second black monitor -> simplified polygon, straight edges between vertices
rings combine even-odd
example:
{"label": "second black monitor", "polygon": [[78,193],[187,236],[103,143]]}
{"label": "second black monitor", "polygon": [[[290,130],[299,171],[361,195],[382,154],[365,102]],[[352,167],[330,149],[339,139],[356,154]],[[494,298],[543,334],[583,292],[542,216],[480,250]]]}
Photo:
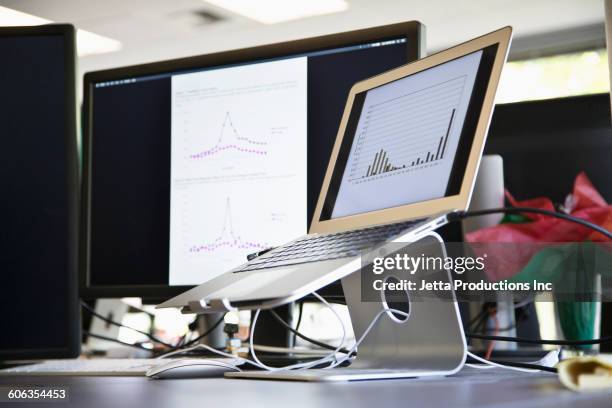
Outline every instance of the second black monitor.
{"label": "second black monitor", "polygon": [[0,200],[0,273],[2,280],[0,287],[0,360],[17,360],[77,357],[80,348],[79,313],[77,286],[78,157],[77,152],[77,122],[75,70],[76,60],[75,29],[72,25],[55,24],[26,27],[0,27],[0,53],[2,60],[0,67],[0,121],[2,128],[0,135],[0,184],[2,196]]}
{"label": "second black monitor", "polygon": [[355,82],[417,59],[422,54],[423,28],[417,21],[345,33],[191,58],[90,73],[85,76],[85,126],[84,149],[85,239],[82,292],[85,297],[141,296],[147,298],[164,298],[201,283],[243,262],[247,254],[285,242],[307,232],[349,89]]}

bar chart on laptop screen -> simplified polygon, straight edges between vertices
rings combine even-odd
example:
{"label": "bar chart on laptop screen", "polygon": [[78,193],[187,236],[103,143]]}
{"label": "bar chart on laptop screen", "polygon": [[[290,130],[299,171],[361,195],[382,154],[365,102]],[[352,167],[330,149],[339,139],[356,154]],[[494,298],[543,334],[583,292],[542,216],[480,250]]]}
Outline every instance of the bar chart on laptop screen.
{"label": "bar chart on laptop screen", "polygon": [[306,57],[176,75],[172,79],[170,262],[170,284],[175,285],[199,284],[246,262],[246,255],[288,241],[306,232],[306,126],[307,116]]}
{"label": "bar chart on laptop screen", "polygon": [[361,212],[381,209],[444,196],[453,165],[481,54],[475,53],[370,90],[366,94],[334,207],[332,217],[351,215]]}
{"label": "bar chart on laptop screen", "polygon": [[354,157],[350,165],[349,181],[353,183],[364,183],[380,177],[391,177],[404,172],[413,171],[437,165],[444,161],[450,132],[452,128],[454,116],[464,90],[466,77],[462,76],[440,84],[371,105],[363,113],[363,124],[355,139]]}

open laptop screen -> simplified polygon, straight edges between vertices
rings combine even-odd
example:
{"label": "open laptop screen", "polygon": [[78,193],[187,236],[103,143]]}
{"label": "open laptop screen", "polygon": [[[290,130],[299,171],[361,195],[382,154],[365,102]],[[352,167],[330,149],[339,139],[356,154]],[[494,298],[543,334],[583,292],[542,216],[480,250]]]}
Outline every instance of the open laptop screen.
{"label": "open laptop screen", "polygon": [[455,195],[459,192],[497,47],[494,45],[355,95],[354,101],[322,213],[322,219],[333,219]]}

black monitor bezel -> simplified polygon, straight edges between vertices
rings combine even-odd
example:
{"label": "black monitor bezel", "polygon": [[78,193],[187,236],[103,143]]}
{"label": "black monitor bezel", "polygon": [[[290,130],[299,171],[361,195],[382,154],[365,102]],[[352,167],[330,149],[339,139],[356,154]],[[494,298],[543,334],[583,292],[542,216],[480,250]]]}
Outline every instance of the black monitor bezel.
{"label": "black monitor bezel", "polygon": [[[320,50],[366,43],[372,41],[404,37],[408,40],[407,62],[413,61],[423,56],[425,51],[424,46],[425,28],[419,21],[410,21],[383,26],[363,29],[311,38],[197,56],[86,73],[83,80],[83,136],[82,153],[83,167],[81,209],[80,272],[79,287],[81,297],[87,299],[129,297],[140,297],[152,302],[161,301],[189,290],[192,286],[149,285],[109,286],[91,285],[89,280],[90,272],[89,268],[90,228],[91,170],[92,123],[91,117],[93,110],[92,89],[95,83],[133,77],[161,74],[168,72],[197,69],[234,64],[254,60],[272,59],[288,55],[304,53]],[[417,39],[411,44],[411,39]]]}
{"label": "black monitor bezel", "polygon": [[[48,24],[50,25],[15,27],[0,27],[0,37],[14,37],[60,35],[64,37],[65,55],[65,113],[66,129],[65,133],[67,189],[68,217],[66,255],[68,259],[67,284],[69,296],[65,299],[56,300],[66,302],[66,327],[57,327],[56,330],[65,330],[68,334],[67,341],[64,347],[53,348],[20,349],[14,350],[0,349],[0,360],[44,359],[49,358],[70,358],[79,356],[81,341],[80,307],[78,295],[78,255],[79,219],[78,215],[79,207],[79,165],[77,145],[77,115],[76,92],[76,35],[74,26],[67,24]],[[24,323],[37,325],[37,318],[54,320],[54,316],[44,316],[45,304],[40,304],[41,316],[28,316]],[[32,303],[38,300],[32,299]]]}

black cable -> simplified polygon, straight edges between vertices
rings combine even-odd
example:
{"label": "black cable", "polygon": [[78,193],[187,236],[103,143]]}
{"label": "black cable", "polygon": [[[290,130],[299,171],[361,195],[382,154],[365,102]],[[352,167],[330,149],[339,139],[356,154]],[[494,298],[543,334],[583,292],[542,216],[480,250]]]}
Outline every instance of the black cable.
{"label": "black cable", "polygon": [[485,331],[487,321],[488,321],[490,315],[491,303],[487,302],[483,304],[482,309],[467,325],[465,329],[467,331],[474,331],[478,333]]}
{"label": "black cable", "polygon": [[225,315],[223,315],[207,330],[203,333],[197,337],[184,344],[180,344],[163,353],[158,355],[159,358],[165,355],[188,347],[198,342],[212,333],[224,320]]}
{"label": "black cable", "polygon": [[[480,323],[474,327],[471,327],[474,325],[470,323],[469,330],[474,330],[477,332],[475,333],[485,334],[493,330],[487,328],[485,324],[490,316],[487,312],[490,312],[485,309],[483,313],[486,313]],[[509,326],[503,327],[497,329],[497,332],[503,332],[515,329],[516,328],[516,324],[510,324]],[[496,310],[495,313],[497,313]]]}
{"label": "black cable", "polygon": [[[505,327],[498,328],[497,331],[500,332],[504,332],[512,330],[516,328],[516,324],[512,324]],[[479,332],[486,335],[486,332],[491,331],[490,329],[484,328]]]}
{"label": "black cable", "polygon": [[345,306],[347,305],[346,300],[340,299],[333,297],[329,297],[323,296],[321,297],[325,298],[328,303],[333,304],[343,305]]}
{"label": "black cable", "polygon": [[[479,333],[482,333],[486,328],[487,323],[490,317],[488,312],[486,312],[481,318],[478,323],[474,328],[475,331]],[[471,327],[470,330],[472,330]]]}
{"label": "black cable", "polygon": [[469,338],[478,339],[522,343],[528,344],[551,345],[570,346],[591,345],[612,342],[612,336],[603,337],[595,339],[585,340],[552,340],[534,339],[517,337],[497,336],[482,335],[478,334],[466,333],[464,337]]}
{"label": "black cable", "polygon": [[174,347],[173,346],[171,351],[175,351],[184,348],[188,347],[198,342],[212,333],[224,320],[224,316],[222,316],[209,328],[203,333],[198,336],[194,339],[190,340],[190,341],[179,346]]}
{"label": "black cable", "polygon": [[91,315],[96,317],[112,325],[125,328],[141,334],[145,336],[154,342],[161,344],[168,347],[173,348],[173,345],[162,340],[146,332],[123,324],[115,321],[109,318],[98,313],[91,307],[88,304],[81,300],[81,304],[83,308],[87,310]]}
{"label": "black cable", "polygon": [[478,332],[482,331],[479,328],[485,325],[488,319],[491,306],[491,302],[487,302],[482,305],[482,310],[475,316],[472,319],[467,325],[466,329],[472,331],[470,330],[475,330]]}
{"label": "black cable", "polygon": [[[319,341],[306,336],[300,332],[296,330],[283,320],[274,310],[270,310],[271,315],[283,326],[294,334],[302,339],[320,347],[330,350],[335,350],[338,348]],[[337,351],[345,354],[349,354],[351,352],[345,348],[342,348]]]}
{"label": "black cable", "polygon": [[515,367],[540,370],[553,373],[557,373],[557,368],[545,366],[537,364],[521,362],[516,362],[496,360],[489,360],[497,364]]}
{"label": "black cable", "polygon": [[122,345],[152,352],[153,350],[145,347],[139,344],[130,343],[119,340],[111,337],[98,334],[92,333],[86,330],[83,330],[83,334],[84,334],[91,337],[96,338],[103,340],[117,343]]}
{"label": "black cable", "polygon": [[[295,329],[297,331],[299,331],[303,315],[303,312],[304,302],[299,302],[298,309],[298,317]],[[293,344],[295,344],[297,335],[294,332],[293,334],[294,338],[293,339]]]}
{"label": "black cable", "polygon": [[612,239],[612,233],[604,228],[588,221],[564,213],[541,209],[540,208],[522,207],[505,207],[499,208],[469,211],[460,211],[448,214],[449,221],[459,220],[470,217],[499,213],[513,214],[532,213],[551,216],[578,224],[591,229],[600,233],[607,237],[608,239]]}
{"label": "black cable", "polygon": [[[450,222],[466,218],[497,213],[515,214],[528,213],[533,213],[551,216],[578,224],[598,232],[612,240],[612,234],[604,228],[585,220],[562,213],[537,208],[525,207],[505,207],[499,208],[470,211],[462,211],[451,213],[447,216]],[[571,340],[543,340],[515,337],[482,335],[466,333],[465,337],[485,340],[489,340],[513,342],[529,344],[564,345],[591,345],[612,342],[612,337],[604,337],[597,339],[573,341]],[[329,345],[310,338],[304,335],[289,325],[273,310],[270,310],[272,316],[282,325],[287,329],[299,337],[311,343],[323,348],[335,351],[335,347]],[[499,364],[512,365],[519,367],[539,369],[545,371],[556,372],[556,369],[551,368],[528,363],[502,362],[498,362]],[[342,349],[338,351],[348,354],[348,350]],[[481,315],[477,316],[482,319]]]}
{"label": "black cable", "polygon": [[[562,213],[538,208],[524,207],[505,207],[499,208],[469,211],[461,211],[448,214],[449,221],[461,220],[466,218],[497,213],[515,214],[528,213],[533,213],[551,216],[584,226],[600,233],[607,237],[608,239],[612,239],[612,234],[604,228],[585,220]],[[468,338],[522,343],[529,344],[572,346],[585,345],[591,345],[612,342],[612,337],[603,337],[598,339],[584,340],[543,340],[515,337],[482,335],[467,333],[464,335]]]}
{"label": "black cable", "polygon": [[476,325],[477,328],[478,326],[477,323],[480,323],[481,319],[486,315],[487,311],[487,310],[483,308],[477,315],[473,317],[473,319],[469,321],[467,325],[466,325],[468,329],[472,330],[475,324]]}
{"label": "black cable", "polygon": [[180,337],[180,338],[178,342],[175,346],[176,347],[181,347],[186,339],[188,335],[188,333],[187,333]]}

